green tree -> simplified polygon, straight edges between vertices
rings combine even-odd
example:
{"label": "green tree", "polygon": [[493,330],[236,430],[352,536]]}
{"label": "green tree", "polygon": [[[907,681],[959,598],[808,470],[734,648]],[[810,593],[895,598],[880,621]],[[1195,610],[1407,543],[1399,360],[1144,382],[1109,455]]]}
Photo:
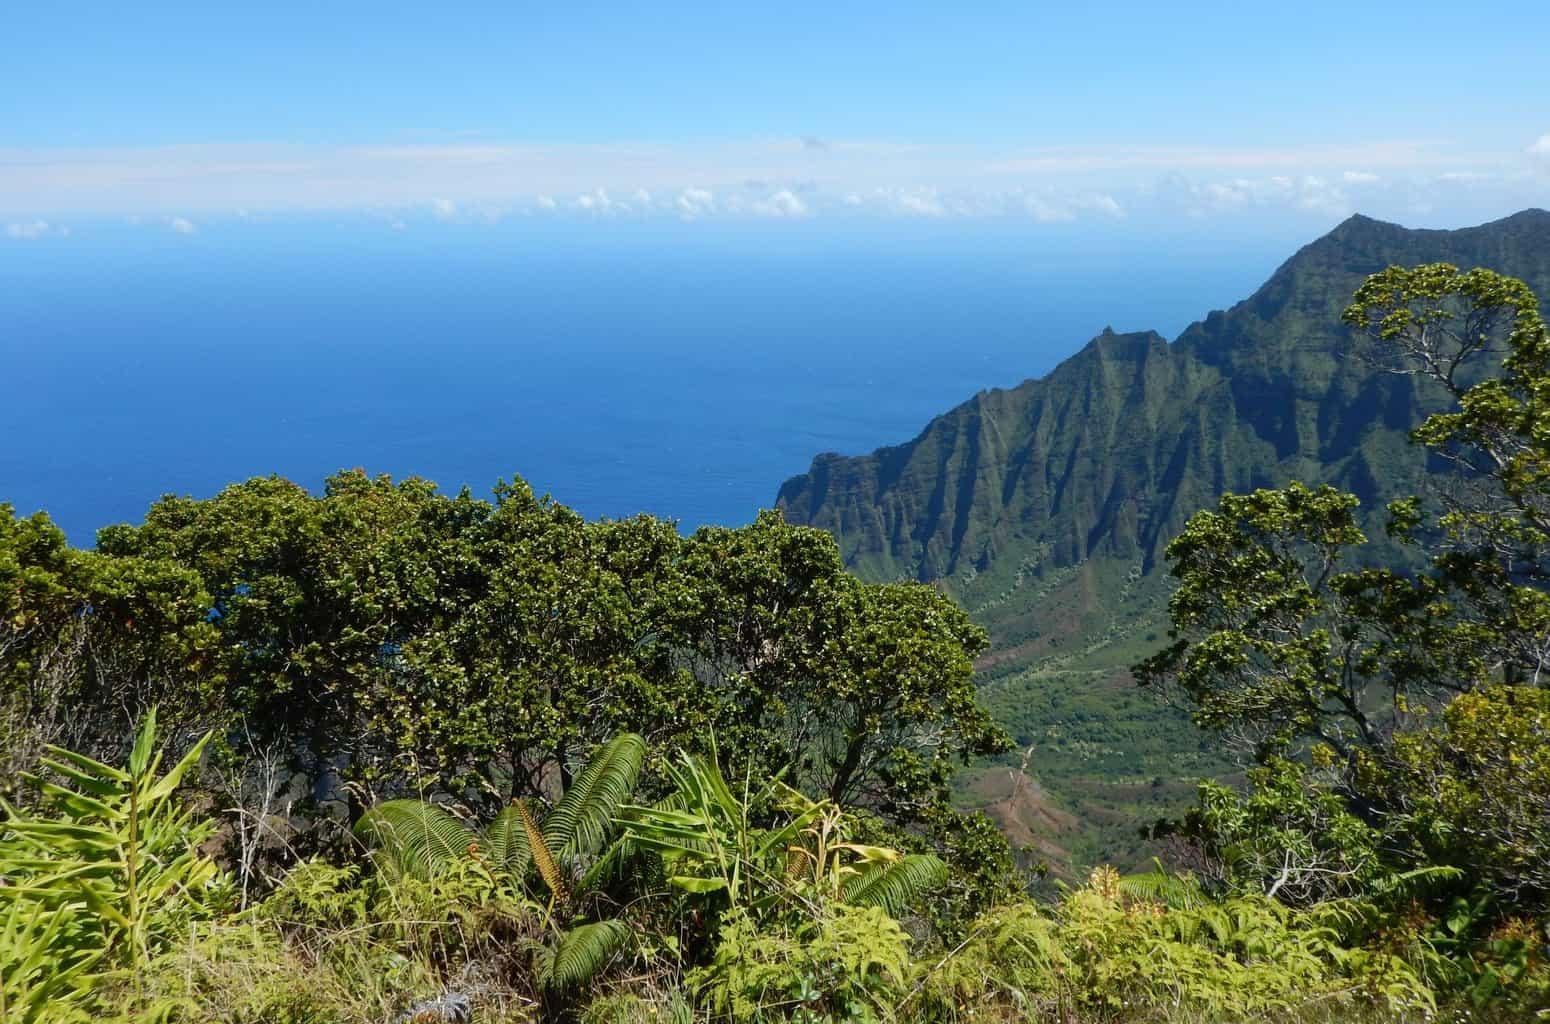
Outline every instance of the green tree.
{"label": "green tree", "polygon": [[1246,738],[1264,756],[1314,741],[1344,758],[1359,750],[1382,749],[1416,711],[1479,683],[1487,671],[1489,639],[1475,622],[1460,617],[1445,580],[1378,567],[1362,567],[1354,560],[1367,539],[1357,523],[1357,498],[1328,486],[1312,489],[1295,482],[1283,489],[1224,495],[1216,509],[1195,514],[1167,549],[1178,584],[1170,600],[1174,643],[1135,668],[1140,683],[1181,699],[1201,727]]}
{"label": "green tree", "polygon": [[188,734],[202,723],[222,680],[211,657],[218,635],[208,620],[209,599],[197,574],[173,562],[152,558],[113,558],[74,548],[44,513],[19,519],[10,505],[0,504],[0,794],[8,791],[19,770],[33,767],[45,744],[57,743],[115,759],[125,751],[134,720],[156,702],[162,704],[164,721]]}
{"label": "green tree", "polygon": [[985,647],[985,635],[943,595],[919,585],[864,585],[845,572],[832,537],[820,530],[789,526],[773,511],[740,528],[707,528],[683,538],[673,523],[647,516],[593,523],[517,481],[497,485],[493,502],[441,494],[425,480],[392,481],[355,471],[331,477],[319,496],[273,476],[233,485],[211,499],[165,498],[139,524],[103,530],[98,545],[107,561],[150,560],[192,573],[207,598],[225,713],[268,744],[279,738],[314,776],[359,781],[378,794],[394,796],[412,779],[492,810],[517,796],[543,796],[569,784],[572,770],[612,735],[637,732],[654,748],[702,750],[713,733],[733,769],[788,773],[790,781],[905,824],[951,823],[946,784],[957,763],[1005,748],[1007,738],[975,701],[971,659]]}
{"label": "green tree", "polygon": [[[1550,529],[1550,336],[1532,292],[1518,281],[1482,269],[1463,273],[1440,263],[1411,269],[1394,267],[1372,276],[1359,290],[1344,319],[1364,334],[1358,353],[1397,372],[1415,374],[1456,398],[1457,410],[1431,416],[1412,436],[1457,469],[1439,489],[1444,514],[1429,522],[1418,498],[1391,504],[1389,531],[1426,568],[1362,566],[1355,497],[1326,487],[1314,490],[1295,483],[1282,490],[1223,496],[1217,509],[1197,514],[1167,549],[1178,586],[1170,603],[1174,643],[1135,669],[1142,685],[1178,689],[1206,728],[1248,730],[1266,751],[1314,740],[1347,757],[1359,750],[1385,751],[1413,716],[1494,678],[1537,681],[1550,650],[1550,603],[1543,560]],[[1484,376],[1478,358],[1507,352],[1500,375]]]}
{"label": "green tree", "polygon": [[[1344,319],[1361,332],[1355,351],[1393,372],[1413,374],[1455,399],[1455,409],[1429,418],[1412,436],[1453,472],[1439,474],[1434,517],[1417,497],[1390,504],[1388,547],[1374,550],[1358,527],[1355,496],[1294,483],[1282,490],[1223,496],[1217,508],[1196,515],[1168,548],[1178,586],[1171,599],[1174,643],[1135,668],[1140,683],[1180,696],[1203,727],[1252,738],[1259,761],[1247,797],[1210,784],[1182,827],[1234,877],[1299,903],[1343,895],[1411,893],[1407,879],[1441,880],[1439,900],[1475,884],[1498,908],[1543,908],[1550,835],[1543,686],[1550,632],[1545,555],[1550,525],[1550,333],[1527,286],[1491,272],[1437,265],[1376,273],[1360,288]],[[1505,354],[1498,374],[1480,361]]]}
{"label": "green tree", "polygon": [[[1463,273],[1447,263],[1410,268],[1392,267],[1367,279],[1344,314],[1345,321],[1366,334],[1361,354],[1396,372],[1411,374],[1444,391],[1456,408],[1428,418],[1411,437],[1456,470],[1436,491],[1443,510],[1435,525],[1425,523],[1418,502],[1402,502],[1393,507],[1396,533],[1425,538],[1433,554],[1434,569],[1488,640],[1493,669],[1512,681],[1538,682],[1550,659],[1550,496],[1550,334],[1534,293],[1521,281],[1480,268]],[[1502,357],[1498,373],[1480,363]]]}

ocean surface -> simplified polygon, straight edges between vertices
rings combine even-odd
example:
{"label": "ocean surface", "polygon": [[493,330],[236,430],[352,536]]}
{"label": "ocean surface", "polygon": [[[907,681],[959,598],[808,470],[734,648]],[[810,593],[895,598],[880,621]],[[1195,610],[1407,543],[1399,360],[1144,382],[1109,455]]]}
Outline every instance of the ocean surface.
{"label": "ocean surface", "polygon": [[1160,245],[1137,230],[1103,235],[997,226],[757,225],[566,223],[453,224],[300,219],[206,223],[190,236],[155,225],[84,225],[63,238],[0,242],[0,498],[24,515],[43,508],[82,545],[105,523],[136,520],[164,492],[209,496],[231,481],[275,472],[312,488],[341,467],[425,478],[485,495],[498,478],[517,476],[593,518],[648,511],[694,525],[745,523],[820,451],[857,453],[912,438],[930,418],[986,387],[1009,386],[1046,372],[1102,329],[1156,329],[1172,338],[1190,321],[1247,295],[1293,250],[1292,239],[1179,238]]}

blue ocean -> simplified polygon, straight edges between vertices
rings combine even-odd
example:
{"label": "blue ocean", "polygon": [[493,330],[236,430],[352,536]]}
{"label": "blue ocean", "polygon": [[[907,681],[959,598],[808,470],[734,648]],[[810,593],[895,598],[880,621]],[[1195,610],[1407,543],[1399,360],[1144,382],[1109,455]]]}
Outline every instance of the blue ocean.
{"label": "blue ocean", "polygon": [[1100,237],[1019,226],[554,222],[389,225],[384,219],[211,222],[188,236],[144,225],[84,225],[67,238],[0,245],[0,493],[21,514],[44,508],[81,545],[106,523],[137,520],[162,493],[209,496],[231,481],[274,472],[313,488],[341,467],[429,479],[485,495],[498,478],[519,476],[590,517],[653,513],[694,525],[745,523],[820,451],[859,453],[914,437],[930,418],[983,389],[1042,375],[1099,331],[1155,328],[1171,338],[1190,321],[1249,294],[1291,250],[1291,239],[1180,238],[1163,245],[1135,230]]}

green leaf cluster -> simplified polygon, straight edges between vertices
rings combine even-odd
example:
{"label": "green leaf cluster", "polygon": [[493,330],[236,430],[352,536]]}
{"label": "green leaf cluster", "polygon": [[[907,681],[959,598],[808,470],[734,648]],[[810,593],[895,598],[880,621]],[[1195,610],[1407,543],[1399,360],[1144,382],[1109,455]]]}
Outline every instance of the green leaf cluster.
{"label": "green leaf cluster", "polygon": [[177,790],[198,760],[205,741],[201,740],[174,765],[162,773],[154,709],[139,730],[125,768],[116,768],[62,748],[50,748],[39,775],[26,778],[39,791],[44,809],[30,814],[0,802],[6,817],[0,824],[0,942],[7,951],[0,968],[0,1020],[42,1021],[84,1018],[101,1007],[105,987],[127,986],[131,1011],[149,1010],[142,979],[153,960],[182,934],[189,919],[206,911],[215,894],[217,866],[199,849],[214,831],[178,803]]}

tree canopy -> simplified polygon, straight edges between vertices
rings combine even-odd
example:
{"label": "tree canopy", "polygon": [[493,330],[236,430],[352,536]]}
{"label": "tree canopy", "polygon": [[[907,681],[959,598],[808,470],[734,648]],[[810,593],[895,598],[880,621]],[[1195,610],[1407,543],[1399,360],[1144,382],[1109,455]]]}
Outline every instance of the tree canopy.
{"label": "tree canopy", "polygon": [[[6,699],[18,707],[85,701],[80,689],[110,676],[134,687],[108,708],[120,718],[159,700],[169,721],[193,728],[232,729],[291,752],[308,772],[329,772],[381,795],[430,784],[486,806],[557,790],[600,742],[621,732],[639,733],[654,749],[704,751],[713,736],[735,770],[747,764],[903,824],[944,820],[953,765],[1006,746],[1006,737],[975,702],[971,660],[985,645],[984,633],[942,594],[917,584],[864,584],[845,572],[831,536],[766,513],[744,528],[705,528],[683,537],[673,523],[648,516],[590,522],[518,481],[498,484],[490,501],[352,470],[330,478],[319,495],[274,476],[234,484],[208,500],[168,496],[152,506],[142,523],[104,528],[95,551],[73,550],[44,517],[0,519],[0,596],[7,623]],[[39,665],[69,660],[68,683],[44,683]]]}

